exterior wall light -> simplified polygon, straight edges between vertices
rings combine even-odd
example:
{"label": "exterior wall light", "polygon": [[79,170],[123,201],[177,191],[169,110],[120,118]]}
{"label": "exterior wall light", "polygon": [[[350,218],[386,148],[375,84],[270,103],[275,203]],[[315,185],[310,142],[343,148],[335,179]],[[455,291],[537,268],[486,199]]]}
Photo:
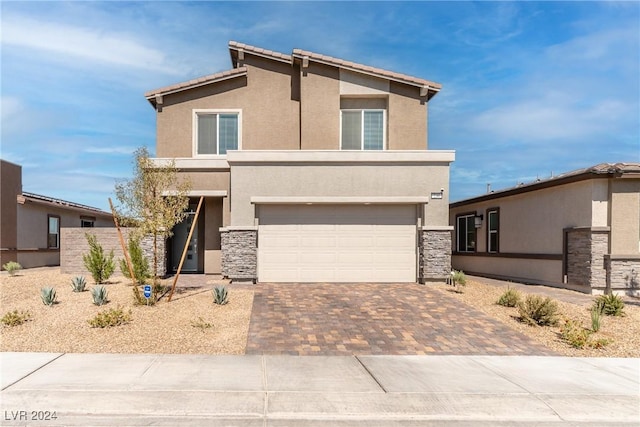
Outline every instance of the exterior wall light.
{"label": "exterior wall light", "polygon": [[476,214],[474,218],[475,224],[475,228],[481,228],[483,219],[483,215],[481,214]]}

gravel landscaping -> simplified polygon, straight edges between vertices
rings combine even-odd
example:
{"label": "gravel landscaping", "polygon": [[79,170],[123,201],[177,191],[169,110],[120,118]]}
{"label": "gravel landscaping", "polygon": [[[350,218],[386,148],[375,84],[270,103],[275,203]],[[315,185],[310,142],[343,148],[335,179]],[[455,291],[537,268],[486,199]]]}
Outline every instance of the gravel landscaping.
{"label": "gravel landscaping", "polygon": [[[92,279],[87,276],[87,292],[72,293],[71,280],[73,275],[61,274],[58,267],[22,270],[12,278],[5,272],[0,273],[0,316],[12,310],[29,311],[32,319],[19,326],[1,326],[2,336],[0,351],[111,353],[245,354],[254,292],[246,287],[236,288],[229,286],[229,304],[221,306],[213,304],[212,289],[218,283],[201,275],[206,283],[191,287],[179,287],[170,303],[164,298],[155,307],[133,305],[132,288],[127,280],[120,276],[115,277],[107,284],[109,303],[100,307],[93,304],[90,292]],[[469,280],[461,293],[454,292],[452,287],[444,284],[429,285],[457,300],[481,311],[560,354],[581,357],[640,357],[640,300],[627,298],[624,317],[603,316],[601,330],[592,337],[608,339],[609,344],[599,349],[574,349],[559,338],[560,327],[539,327],[525,325],[517,320],[517,309],[495,305],[496,301],[506,289]],[[581,302],[558,301],[561,317],[580,321],[587,328],[591,327],[590,311],[592,298],[578,298]],[[131,312],[132,321],[127,324],[109,328],[92,328],[88,323],[97,313],[119,307]],[[45,306],[40,299],[40,289],[46,286],[56,287],[58,303],[51,307]]]}

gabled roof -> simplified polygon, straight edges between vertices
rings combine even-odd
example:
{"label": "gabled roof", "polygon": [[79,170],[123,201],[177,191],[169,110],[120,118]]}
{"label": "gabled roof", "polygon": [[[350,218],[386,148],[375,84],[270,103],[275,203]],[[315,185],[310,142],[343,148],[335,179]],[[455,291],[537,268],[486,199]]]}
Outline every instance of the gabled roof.
{"label": "gabled roof", "polygon": [[513,187],[495,191],[482,195],[458,201],[450,204],[450,207],[458,207],[473,203],[481,202],[524,193],[565,184],[591,179],[604,178],[614,178],[627,177],[640,178],[640,163],[632,162],[626,163],[601,163],[597,165],[571,171],[545,179],[539,179],[530,183],[523,183]]}
{"label": "gabled roof", "polygon": [[26,202],[31,202],[56,206],[62,208],[68,208],[102,216],[111,216],[112,214],[94,207],[64,200],[36,194],[32,193],[24,192],[18,196],[17,199],[18,203],[23,204]]}
{"label": "gabled roof", "polygon": [[229,48],[233,69],[205,76],[195,79],[148,91],[144,95],[151,104],[162,103],[162,96],[202,86],[245,75],[247,71],[246,67],[240,66],[245,53],[293,65],[294,61],[312,61],[359,73],[416,87],[421,88],[421,96],[425,96],[429,99],[435,95],[441,88],[441,84],[427,80],[387,70],[336,58],[300,49],[294,49],[291,55],[265,49],[234,41],[229,41]]}

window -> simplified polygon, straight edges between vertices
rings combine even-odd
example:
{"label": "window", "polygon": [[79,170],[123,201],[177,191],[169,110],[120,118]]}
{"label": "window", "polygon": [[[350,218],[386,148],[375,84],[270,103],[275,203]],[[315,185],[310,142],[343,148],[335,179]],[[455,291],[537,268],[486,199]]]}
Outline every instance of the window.
{"label": "window", "polygon": [[227,151],[232,150],[236,150],[240,148],[240,134],[241,136],[240,123],[240,111],[194,110],[194,155],[226,155]]}
{"label": "window", "polygon": [[487,211],[487,251],[495,253],[499,252],[499,209],[495,208]]}
{"label": "window", "polygon": [[456,219],[457,241],[457,252],[475,252],[476,248],[476,238],[475,217],[475,213],[459,215]]}
{"label": "window", "polygon": [[59,249],[59,245],[60,243],[59,239],[60,229],[60,217],[51,215],[48,215],[48,232],[47,247],[50,249]]}
{"label": "window", "polygon": [[81,218],[81,227],[84,228],[90,228],[94,227],[95,219],[91,218]]}
{"label": "window", "polygon": [[341,110],[341,149],[346,150],[383,150],[385,137],[385,110]]}

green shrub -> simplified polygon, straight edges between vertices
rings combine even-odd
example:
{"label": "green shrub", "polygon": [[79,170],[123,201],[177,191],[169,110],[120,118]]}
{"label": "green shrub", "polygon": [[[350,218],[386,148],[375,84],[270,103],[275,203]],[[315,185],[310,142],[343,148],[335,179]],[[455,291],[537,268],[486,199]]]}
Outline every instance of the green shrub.
{"label": "green shrub", "polygon": [[225,286],[218,286],[213,289],[214,303],[220,305],[224,305],[228,303],[228,294],[227,290]]}
{"label": "green shrub", "polygon": [[17,326],[22,324],[31,319],[31,314],[27,311],[21,311],[15,310],[6,313],[0,320],[4,325],[11,326]]}
{"label": "green shrub", "polygon": [[91,291],[93,302],[96,305],[101,306],[107,303],[108,301],[108,293],[106,287],[101,285],[97,285],[92,288]]}
{"label": "green shrub", "polygon": [[[132,266],[134,277],[134,283],[141,284],[151,277],[151,273],[148,259],[144,255],[143,251],[140,245],[140,240],[130,237],[128,243],[128,250]],[[125,259],[120,259],[120,268],[123,275],[127,278],[131,279],[131,275]]]}
{"label": "green shrub", "polygon": [[608,295],[602,295],[598,297],[594,303],[593,308],[599,310],[603,314],[611,316],[624,316],[624,302],[622,297],[612,294]]}
{"label": "green shrub", "polygon": [[598,306],[593,306],[590,312],[591,316],[592,331],[594,332],[598,332],[600,328],[601,324],[601,312]]}
{"label": "green shrub", "polygon": [[451,273],[451,280],[452,284],[457,292],[461,293],[462,291],[461,286],[465,286],[466,284],[466,276],[464,272],[460,270],[460,271],[453,270]]}
{"label": "green shrub", "polygon": [[86,285],[86,281],[84,277],[82,276],[75,276],[71,281],[71,285],[74,293],[75,292],[84,292],[85,290]]}
{"label": "green shrub", "polygon": [[91,274],[96,284],[102,283],[109,279],[115,270],[115,264],[113,260],[114,256],[113,250],[112,249],[107,257],[104,252],[103,248],[97,241],[96,235],[85,234],[90,250],[88,254],[83,255],[83,261],[86,268]]}
{"label": "green shrub", "polygon": [[598,339],[594,339],[592,334],[593,332],[583,327],[581,323],[575,320],[567,319],[560,329],[560,335],[561,339],[573,347],[578,349],[582,349],[586,347],[599,349],[607,345],[609,341],[602,338]]}
{"label": "green shrub", "polygon": [[22,266],[18,263],[14,261],[10,261],[3,265],[2,267],[7,271],[10,276],[14,276],[17,271],[22,269]]}
{"label": "green shrub", "polygon": [[544,298],[537,295],[527,295],[524,301],[520,301],[517,306],[518,308],[521,321],[531,325],[538,325],[542,326],[553,325],[557,325],[558,321],[558,308],[557,303],[548,297]]}
{"label": "green shrub", "polygon": [[521,299],[521,295],[519,291],[514,289],[508,288],[499,298],[496,303],[496,304],[507,307],[516,307],[518,303],[519,303]]}
{"label": "green shrub", "polygon": [[128,323],[132,320],[131,311],[125,312],[123,310],[119,305],[117,308],[113,308],[100,312],[93,318],[88,321],[89,325],[94,328],[101,328],[112,327],[122,325]]}
{"label": "green shrub", "polygon": [[41,289],[41,298],[44,304],[49,306],[53,306],[56,302],[56,292],[54,288],[52,287],[46,287]]}

